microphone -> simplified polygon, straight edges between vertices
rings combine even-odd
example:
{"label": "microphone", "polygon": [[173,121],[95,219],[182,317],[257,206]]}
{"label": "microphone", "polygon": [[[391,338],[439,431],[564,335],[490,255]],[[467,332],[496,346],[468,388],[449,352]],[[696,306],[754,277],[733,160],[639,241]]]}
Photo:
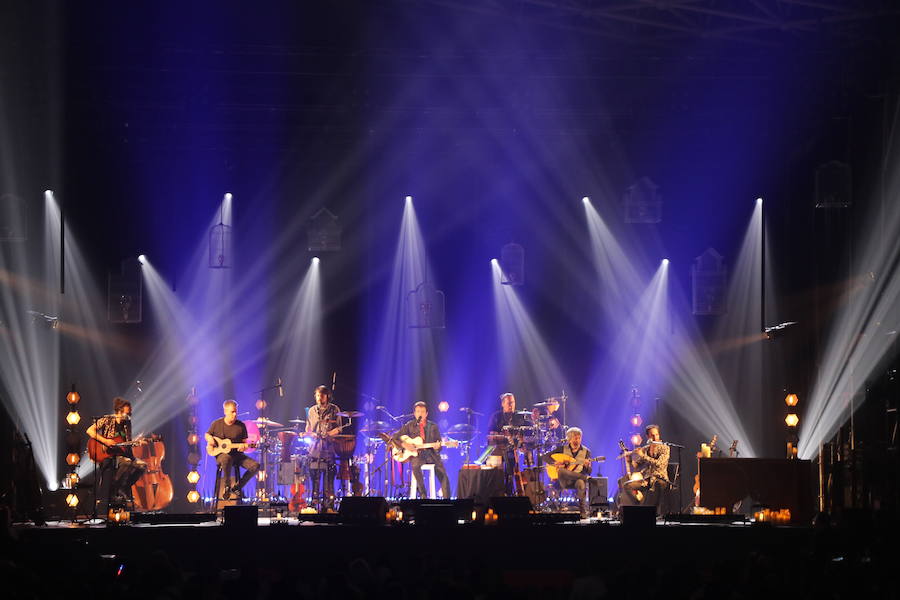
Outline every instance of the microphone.
{"label": "microphone", "polygon": [[335,390],[336,384],[336,371],[334,371],[332,377],[332,392],[336,391]]}
{"label": "microphone", "polygon": [[418,424],[422,423],[421,422],[422,417],[421,416],[417,416],[419,417],[416,417],[416,423]]}
{"label": "microphone", "polygon": [[278,376],[276,386],[278,390],[278,393],[279,397],[284,397],[283,387],[281,378],[279,377]]}

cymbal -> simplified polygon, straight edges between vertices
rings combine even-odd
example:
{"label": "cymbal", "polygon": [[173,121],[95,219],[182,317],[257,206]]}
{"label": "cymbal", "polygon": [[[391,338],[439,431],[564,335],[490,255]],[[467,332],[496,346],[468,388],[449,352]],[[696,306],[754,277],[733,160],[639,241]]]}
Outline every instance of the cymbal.
{"label": "cymbal", "polygon": [[301,424],[305,424],[306,422],[305,420],[299,419],[292,419],[287,421],[290,423]]}
{"label": "cymbal", "polygon": [[343,411],[337,413],[336,412],[337,416],[348,418],[356,418],[363,417],[364,413],[360,411]]}
{"label": "cymbal", "polygon": [[449,431],[463,433],[470,433],[475,434],[480,433],[475,427],[465,423],[461,423],[452,426]]}
{"label": "cymbal", "polygon": [[259,418],[254,421],[258,426],[277,427],[283,427],[284,425],[275,421],[265,418]]}
{"label": "cymbal", "polygon": [[542,401],[544,402],[540,402],[533,405],[534,408],[540,408],[549,406],[554,403],[547,401]]}
{"label": "cymbal", "polygon": [[519,410],[521,411],[516,411],[516,414],[525,415],[531,415],[532,413],[532,411],[528,410]]}
{"label": "cymbal", "polygon": [[376,422],[371,422],[365,427],[359,430],[362,433],[380,433],[389,432],[393,430],[392,426],[386,422],[380,421],[374,421]]}

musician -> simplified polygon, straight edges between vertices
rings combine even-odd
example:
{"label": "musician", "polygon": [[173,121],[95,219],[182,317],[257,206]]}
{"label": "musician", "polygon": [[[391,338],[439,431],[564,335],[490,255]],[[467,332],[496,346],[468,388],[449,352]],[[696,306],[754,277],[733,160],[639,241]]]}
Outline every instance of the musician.
{"label": "musician", "polygon": [[669,485],[668,466],[670,455],[670,447],[661,440],[659,425],[651,424],[645,428],[648,444],[635,450],[632,456],[632,463],[642,474],[644,479],[647,483],[647,487],[642,504],[660,508],[662,495]]}
{"label": "musician", "polygon": [[503,428],[508,426],[515,427],[526,426],[525,415],[518,414],[516,411],[516,401],[515,396],[511,393],[507,392],[500,396],[501,410],[494,413],[491,417],[488,428],[489,434],[494,435],[503,434]]}
{"label": "musician", "polygon": [[[101,472],[105,473],[110,471],[114,473],[110,487],[110,498],[120,501],[131,501],[131,487],[147,472],[147,463],[134,457],[130,447],[122,447],[119,453],[108,457],[100,465]],[[87,435],[111,450],[117,443],[132,441],[131,417],[132,407],[129,401],[121,397],[114,397],[113,402],[113,414],[101,417],[87,429]]]}
{"label": "musician", "polygon": [[[259,463],[245,454],[243,450],[247,448],[248,431],[246,425],[237,418],[238,403],[233,400],[226,400],[223,404],[223,417],[213,421],[205,434],[205,438],[209,446],[216,446],[213,436],[223,439],[227,439],[237,445],[228,452],[224,452],[215,457],[217,464],[222,471],[222,476],[224,483],[223,499],[228,500],[233,497],[240,497],[242,488],[258,471],[260,467]],[[245,470],[238,482],[235,484],[232,477],[233,465],[237,465]]]}
{"label": "musician", "polygon": [[[566,432],[566,442],[556,448],[550,452],[542,456],[543,461],[548,464],[553,464],[557,467],[558,479],[554,487],[558,493],[559,489],[574,489],[579,503],[579,507],[582,517],[586,518],[590,512],[587,503],[587,480],[591,476],[592,464],[589,460],[591,456],[590,449],[582,445],[583,431],[577,427],[571,427]],[[571,461],[557,462],[552,459],[552,454],[563,454],[573,459]]]}
{"label": "musician", "polygon": [[[331,398],[331,390],[322,384],[314,389],[315,405],[308,409],[305,436],[313,438],[313,442],[309,452],[309,464],[311,483],[311,496],[314,501],[322,499],[322,510],[333,510],[334,504],[334,480],[336,475],[335,452],[333,436],[338,435],[342,428],[342,418],[336,414],[341,410],[336,404],[330,402]],[[321,496],[323,489],[322,482],[324,478],[324,497]]]}
{"label": "musician", "polygon": [[449,500],[451,492],[449,479],[440,456],[440,449],[442,438],[437,424],[427,420],[428,413],[426,404],[420,400],[414,404],[413,419],[409,421],[394,434],[393,439],[407,450],[416,450],[416,445],[410,441],[402,440],[402,435],[410,439],[420,437],[422,444],[438,444],[435,448],[418,449],[418,455],[410,458],[413,474],[416,479],[419,496],[427,497],[426,489],[422,472],[422,464],[433,464],[435,475],[440,485],[443,498]]}

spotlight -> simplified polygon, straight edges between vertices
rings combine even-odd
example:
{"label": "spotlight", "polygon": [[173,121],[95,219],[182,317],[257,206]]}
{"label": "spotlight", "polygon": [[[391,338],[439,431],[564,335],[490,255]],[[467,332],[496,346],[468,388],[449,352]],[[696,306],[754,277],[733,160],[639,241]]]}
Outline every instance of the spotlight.
{"label": "spotlight", "polygon": [[408,195],[405,197],[405,201],[406,203],[410,203],[413,201],[413,197]]}
{"label": "spotlight", "polygon": [[192,503],[196,503],[200,500],[200,495],[198,491],[196,490],[190,490],[192,491],[188,492],[187,497],[188,502]]}
{"label": "spotlight", "polygon": [[231,201],[233,197],[231,193],[229,192],[228,192],[224,194],[224,200],[229,202]]}
{"label": "spotlight", "polygon": [[200,479],[200,475],[198,471],[192,469],[187,475],[187,481],[192,484],[197,484]]}
{"label": "spotlight", "polygon": [[797,395],[792,393],[787,395],[785,399],[785,402],[788,407],[792,407],[797,406],[799,400]]}
{"label": "spotlight", "polygon": [[446,401],[442,401],[438,404],[438,408],[439,412],[446,413],[449,409],[449,403]]}
{"label": "spotlight", "polygon": [[140,254],[137,258],[138,262],[143,265],[144,264],[146,264],[146,257],[144,254]]}
{"label": "spotlight", "polygon": [[44,193],[46,199],[49,200],[53,198],[53,191],[49,189],[46,189]]}
{"label": "spotlight", "polygon": [[761,205],[763,203],[763,199],[762,197],[758,197],[756,200],[757,205]]}
{"label": "spotlight", "polygon": [[590,198],[587,196],[586,196],[582,198],[582,202],[587,205],[588,204],[590,204]]}
{"label": "spotlight", "polygon": [[66,422],[71,426],[76,426],[80,421],[80,414],[75,410],[68,412],[66,419]]}
{"label": "spotlight", "polygon": [[661,260],[663,266],[667,266],[669,263],[669,259],[665,258]]}
{"label": "spotlight", "polygon": [[785,418],[785,422],[787,426],[793,428],[797,426],[799,422],[799,416],[795,413],[789,413]]}
{"label": "spotlight", "polygon": [[319,257],[314,257],[312,258],[312,262],[314,265],[318,265],[320,261]]}
{"label": "spotlight", "polygon": [[499,263],[497,259],[496,258],[492,258],[490,262],[491,262],[492,265],[498,265]]}

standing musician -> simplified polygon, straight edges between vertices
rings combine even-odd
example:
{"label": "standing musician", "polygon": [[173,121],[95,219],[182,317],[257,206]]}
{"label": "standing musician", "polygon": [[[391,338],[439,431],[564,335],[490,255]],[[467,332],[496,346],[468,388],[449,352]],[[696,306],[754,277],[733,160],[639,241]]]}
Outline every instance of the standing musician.
{"label": "standing musician", "polygon": [[658,424],[649,424],[645,430],[648,442],[647,446],[637,448],[632,455],[632,464],[640,470],[647,485],[647,489],[644,494],[643,505],[656,506],[659,511],[661,504],[662,494],[669,486],[668,471],[668,466],[670,455],[670,447],[662,441]]}
{"label": "standing musician", "polygon": [[[314,389],[315,405],[309,408],[304,436],[313,438],[313,442],[309,452],[310,464],[311,492],[313,501],[322,498],[322,510],[334,510],[334,480],[336,475],[335,450],[332,438],[342,430],[342,418],[336,414],[341,411],[338,406],[330,402],[331,396],[331,390],[323,384]],[[324,498],[320,495],[322,491],[321,481],[324,477]]]}
{"label": "standing musician", "polygon": [[490,455],[503,457],[503,463],[506,489],[508,494],[515,489],[514,480],[514,465],[517,460],[515,444],[515,438],[507,435],[507,440],[500,444],[493,443],[490,439],[505,435],[504,427],[521,427],[526,425],[525,416],[516,412],[516,397],[511,393],[507,392],[502,394],[499,398],[502,410],[496,412],[491,416],[488,427],[488,443],[496,446]]}
{"label": "standing musician", "polygon": [[[120,447],[117,455],[110,452],[111,456],[103,460],[100,466],[101,472],[111,471],[114,473],[109,492],[110,498],[120,501],[127,501],[131,499],[131,487],[147,472],[147,464],[143,461],[134,458],[130,447]],[[114,448],[117,443],[132,442],[131,417],[132,407],[129,401],[121,397],[114,397],[113,402],[113,415],[107,415],[100,418],[86,430],[87,435],[109,449]]]}
{"label": "standing musician", "polygon": [[[435,475],[440,485],[443,498],[449,500],[451,492],[449,479],[440,456],[440,450],[442,438],[437,424],[427,420],[428,413],[426,404],[420,400],[414,404],[413,418],[393,435],[393,440],[407,450],[417,450],[416,443],[423,444],[434,444],[434,447],[418,449],[418,455],[410,458],[413,474],[417,483],[418,495],[428,498],[422,472],[422,464],[433,464]],[[413,442],[413,438],[422,438]]]}
{"label": "standing musician", "polygon": [[[231,441],[235,446],[228,452],[223,452],[216,456],[216,462],[222,472],[222,479],[224,483],[222,498],[228,501],[232,496],[240,497],[242,488],[258,471],[260,467],[259,463],[242,452],[248,447],[247,441],[248,433],[246,425],[237,418],[238,403],[230,399],[223,403],[223,417],[215,420],[211,423],[205,435],[209,450],[217,445],[213,437]],[[235,464],[241,467],[245,470],[239,481],[235,484],[232,477],[232,469]]]}
{"label": "standing musician", "polygon": [[[587,501],[587,479],[591,476],[592,466],[590,449],[582,445],[583,431],[577,427],[570,427],[566,433],[566,442],[542,457],[547,464],[552,464],[556,467],[558,474],[558,479],[554,487],[557,493],[561,489],[574,489],[579,503],[579,507],[582,518],[588,517],[589,512]],[[564,461],[554,460],[551,456],[561,454],[570,458]]]}

